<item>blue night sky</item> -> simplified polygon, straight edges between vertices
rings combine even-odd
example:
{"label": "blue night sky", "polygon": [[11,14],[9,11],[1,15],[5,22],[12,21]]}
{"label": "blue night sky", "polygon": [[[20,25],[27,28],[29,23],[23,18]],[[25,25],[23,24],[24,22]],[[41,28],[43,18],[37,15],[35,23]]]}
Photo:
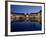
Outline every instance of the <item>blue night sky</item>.
{"label": "blue night sky", "polygon": [[26,5],[28,6],[24,5],[11,5],[11,10],[12,12],[21,13],[33,13],[38,12],[43,8],[40,6],[30,6]]}

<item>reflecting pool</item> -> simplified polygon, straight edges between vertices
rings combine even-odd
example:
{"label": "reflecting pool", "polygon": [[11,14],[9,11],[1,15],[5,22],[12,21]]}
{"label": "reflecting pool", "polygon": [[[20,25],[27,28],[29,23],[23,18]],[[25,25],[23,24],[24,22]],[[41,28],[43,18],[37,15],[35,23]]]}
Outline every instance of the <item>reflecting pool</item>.
{"label": "reflecting pool", "polygon": [[38,31],[42,29],[42,24],[41,24],[38,22],[26,21],[13,21],[15,22],[11,22],[11,32],[15,32],[24,31]]}

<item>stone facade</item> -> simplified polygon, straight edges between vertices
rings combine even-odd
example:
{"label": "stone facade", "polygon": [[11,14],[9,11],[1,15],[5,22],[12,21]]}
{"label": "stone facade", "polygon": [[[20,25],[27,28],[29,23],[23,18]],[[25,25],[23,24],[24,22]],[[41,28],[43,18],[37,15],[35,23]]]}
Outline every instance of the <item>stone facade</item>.
{"label": "stone facade", "polygon": [[24,13],[22,14],[17,13],[19,14],[14,13],[16,14],[11,14],[11,21],[16,20],[32,20],[41,22],[42,20],[42,16],[41,12],[37,12],[39,13],[35,13],[25,14]]}

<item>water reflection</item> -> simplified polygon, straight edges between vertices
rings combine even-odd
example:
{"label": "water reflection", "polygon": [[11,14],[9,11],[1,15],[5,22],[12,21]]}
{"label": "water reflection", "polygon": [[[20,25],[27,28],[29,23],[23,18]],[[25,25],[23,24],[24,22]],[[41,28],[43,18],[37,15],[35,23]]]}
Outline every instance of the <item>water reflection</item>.
{"label": "water reflection", "polygon": [[42,26],[42,24],[37,21],[27,20],[15,20],[17,21],[12,21],[11,24],[11,32],[23,31],[34,31],[41,30]]}

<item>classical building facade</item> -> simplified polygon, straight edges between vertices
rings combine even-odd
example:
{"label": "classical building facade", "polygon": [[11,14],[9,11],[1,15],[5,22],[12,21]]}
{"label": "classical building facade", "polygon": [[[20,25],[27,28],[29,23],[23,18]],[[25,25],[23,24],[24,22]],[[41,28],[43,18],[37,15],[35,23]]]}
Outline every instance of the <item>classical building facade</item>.
{"label": "classical building facade", "polygon": [[28,14],[27,12],[27,14],[21,13],[11,13],[11,21],[12,21],[15,20],[13,21],[18,20],[25,20],[36,21],[41,22],[42,20],[42,13],[40,12],[36,12],[38,13],[32,13]]}

